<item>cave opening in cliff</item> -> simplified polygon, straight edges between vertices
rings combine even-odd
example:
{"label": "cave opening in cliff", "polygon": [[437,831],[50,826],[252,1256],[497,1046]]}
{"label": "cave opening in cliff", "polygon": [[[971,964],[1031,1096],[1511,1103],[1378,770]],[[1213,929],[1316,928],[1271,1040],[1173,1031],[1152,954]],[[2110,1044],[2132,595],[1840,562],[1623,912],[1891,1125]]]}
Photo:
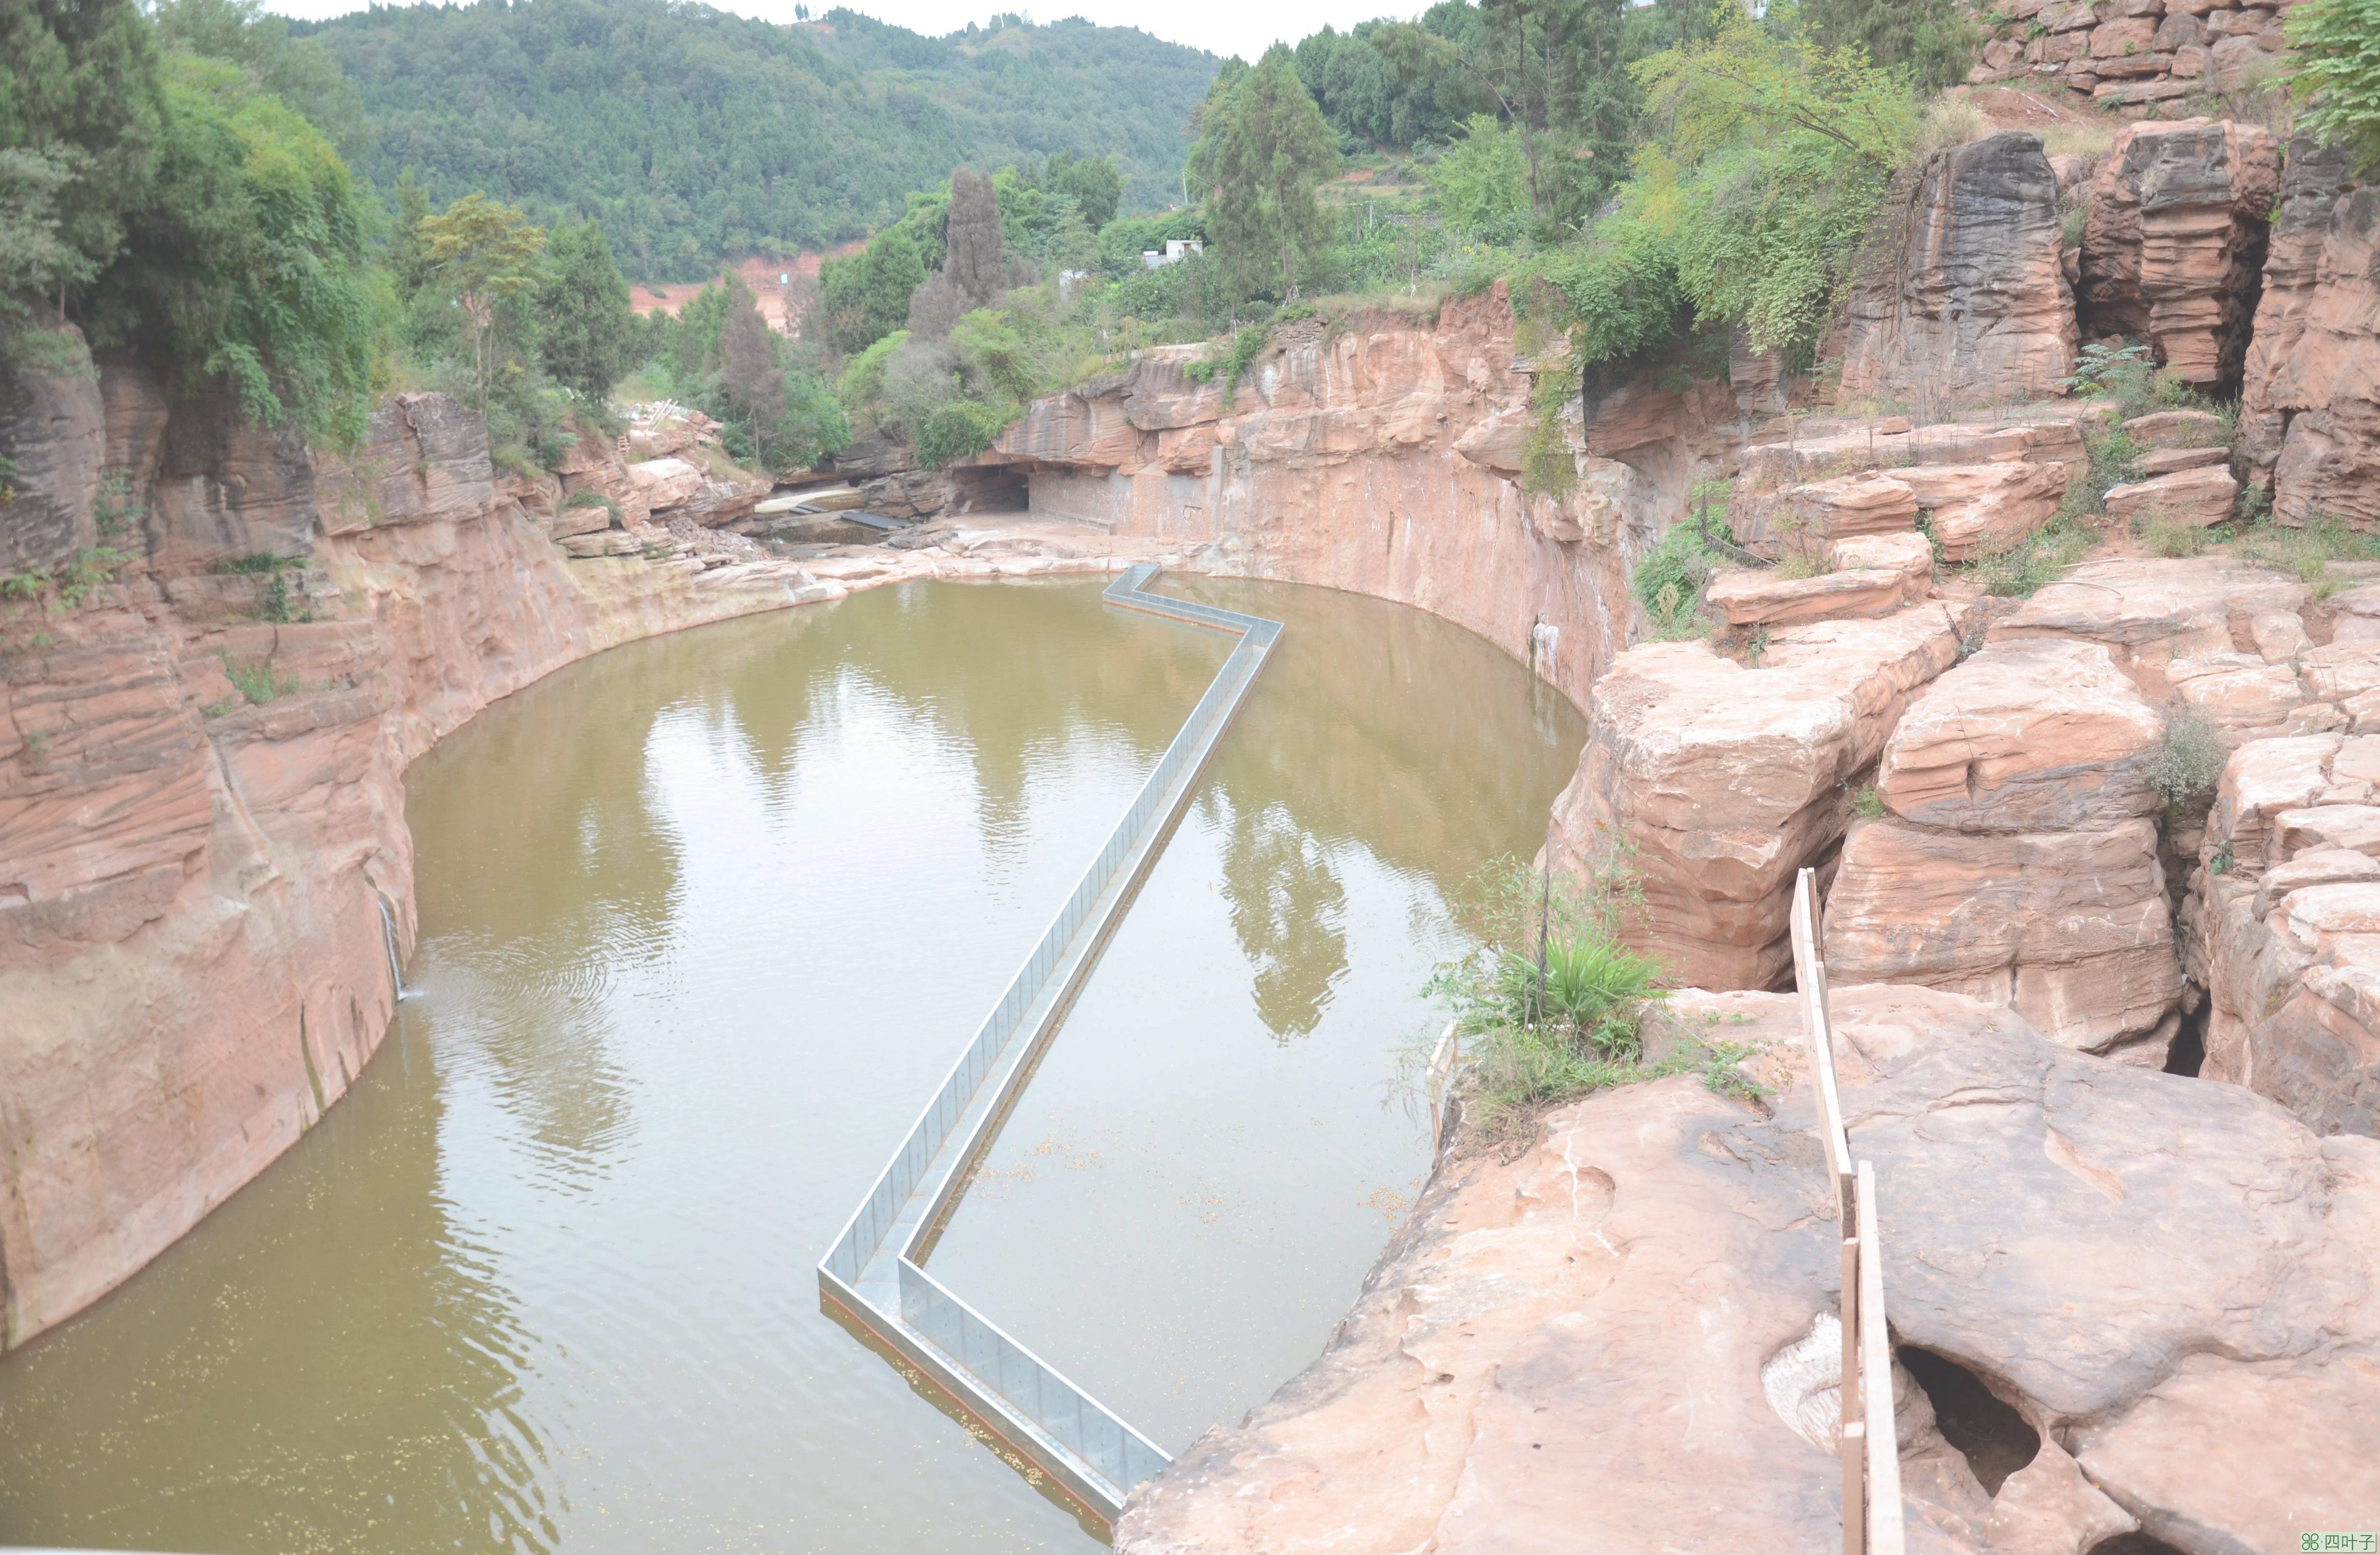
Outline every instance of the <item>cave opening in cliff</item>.
{"label": "cave opening in cliff", "polygon": [[2194,1009],[2184,1008],[2178,1030],[2171,1041],[2163,1069],[2165,1073],[2191,1077],[2199,1077],[2206,1055],[2204,1039],[2212,1009],[2211,1000],[2200,997]]}
{"label": "cave opening in cliff", "polygon": [[2113,1537],[2092,1547],[2086,1555],[2184,1555],[2179,1549],[2143,1531],[2136,1531]]}
{"label": "cave opening in cliff", "polygon": [[1996,1396],[1976,1374],[1945,1356],[1912,1346],[1901,1346],[1895,1354],[1927,1394],[1944,1438],[1961,1452],[1987,1494],[1996,1495],[2010,1476],[2029,1464],[2040,1450],[2040,1434],[2009,1403]]}

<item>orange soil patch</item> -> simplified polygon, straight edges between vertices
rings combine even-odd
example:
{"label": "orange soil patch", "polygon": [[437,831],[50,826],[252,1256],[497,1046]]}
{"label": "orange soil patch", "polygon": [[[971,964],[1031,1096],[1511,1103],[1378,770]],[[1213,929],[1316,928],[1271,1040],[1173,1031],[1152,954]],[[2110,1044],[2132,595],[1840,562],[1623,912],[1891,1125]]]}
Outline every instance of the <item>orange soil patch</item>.
{"label": "orange soil patch", "polygon": [[2090,124],[2094,117],[2074,106],[2007,86],[1970,89],[1965,95],[1996,129],[2036,130],[2061,124]]}
{"label": "orange soil patch", "polygon": [[[733,267],[754,294],[764,321],[777,333],[790,336],[796,333],[798,316],[806,300],[815,293],[820,263],[827,255],[806,250],[786,261],[747,256]],[[631,309],[641,317],[659,310],[674,314],[710,283],[635,283],[631,288]],[[864,238],[833,249],[831,257],[843,257],[865,248]]]}

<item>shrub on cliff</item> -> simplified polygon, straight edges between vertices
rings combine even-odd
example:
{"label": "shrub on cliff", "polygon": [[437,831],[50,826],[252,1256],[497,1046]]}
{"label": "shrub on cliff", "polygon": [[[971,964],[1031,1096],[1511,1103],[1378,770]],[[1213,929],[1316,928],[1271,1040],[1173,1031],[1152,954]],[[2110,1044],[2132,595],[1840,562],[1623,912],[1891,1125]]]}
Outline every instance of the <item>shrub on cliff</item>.
{"label": "shrub on cliff", "polygon": [[1451,904],[1459,925],[1476,941],[1473,953],[1439,965],[1426,990],[1439,999],[1457,1025],[1463,1062],[1457,1087],[1469,1133],[1494,1144],[1525,1143],[1545,1111],[1603,1087],[1697,1072],[1713,1091],[1740,1095],[1755,1088],[1733,1067],[1745,1050],[1691,1032],[1655,1062],[1645,1057],[1644,1023],[1658,1009],[1662,970],[1654,960],[1624,948],[1619,934],[1624,919],[1644,911],[1633,876],[1621,857],[1603,859],[1585,880],[1551,876],[1509,855],[1482,865]]}
{"label": "shrub on cliff", "polygon": [[1557,292],[1561,305],[1546,322],[1567,333],[1579,367],[1627,360],[1681,332],[1743,328],[1753,349],[1806,359],[1856,261],[1861,242],[1916,136],[1921,115],[1905,74],[1874,67],[1857,47],[1828,47],[1736,5],[1720,9],[1722,23],[1709,38],[1682,43],[1630,67],[1645,92],[1649,137],[1637,152],[1635,173],[1578,241],[1534,266]]}
{"label": "shrub on cliff", "polygon": [[2325,144],[2345,144],[2361,172],[2380,165],[2380,0],[2309,0],[2285,15],[2285,33],[2297,56],[2291,86],[2308,103],[2297,121],[2300,128]]}

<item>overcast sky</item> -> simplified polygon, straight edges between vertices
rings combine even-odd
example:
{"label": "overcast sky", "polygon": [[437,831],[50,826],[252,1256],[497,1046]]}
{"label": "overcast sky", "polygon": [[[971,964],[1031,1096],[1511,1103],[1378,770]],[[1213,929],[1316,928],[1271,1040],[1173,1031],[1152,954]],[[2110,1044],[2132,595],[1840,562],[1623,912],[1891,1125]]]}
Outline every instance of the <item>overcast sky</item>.
{"label": "overcast sky", "polygon": [[[1276,40],[1292,43],[1329,23],[1342,29],[1381,15],[1400,15],[1399,0],[1195,0],[1188,4],[1151,5],[1143,0],[1064,0],[1050,7],[990,4],[977,0],[863,0],[850,8],[929,35],[940,36],[1004,10],[1020,11],[1039,22],[1078,15],[1104,25],[1137,27],[1160,38],[1227,55],[1236,54],[1252,61]],[[322,18],[361,8],[354,0],[268,0],[268,8],[294,17]],[[775,20],[793,20],[794,0],[710,0],[726,10]],[[1425,7],[1428,0],[1402,0],[1414,14]],[[833,0],[810,5],[814,15],[832,7]]]}

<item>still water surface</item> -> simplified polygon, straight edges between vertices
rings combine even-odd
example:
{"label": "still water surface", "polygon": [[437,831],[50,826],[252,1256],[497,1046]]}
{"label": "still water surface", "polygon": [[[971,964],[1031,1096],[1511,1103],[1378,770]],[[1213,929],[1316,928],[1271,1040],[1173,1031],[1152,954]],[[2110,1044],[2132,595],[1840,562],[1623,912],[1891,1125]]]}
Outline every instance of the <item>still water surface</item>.
{"label": "still water surface", "polygon": [[[1227,640],[1099,604],[1097,583],[914,585],[617,649],[497,705],[415,766],[409,784],[423,935],[396,1031],[347,1098],[284,1160],[98,1308],[0,1362],[0,1541],[210,1551],[994,1551],[1093,1549],[1085,1532],[820,1312],[812,1267],[1215,670]],[[933,1257],[939,1274],[1170,1451],[1257,1403],[1317,1355],[1427,1170],[1424,1128],[1392,1089],[1400,1049],[1427,1030],[1427,969],[1460,946],[1445,901],[1484,856],[1531,849],[1584,734],[1575,713],[1485,642],[1413,610],[1316,589],[1196,582],[1181,591],[1284,620],[1289,629],[1177,832]]]}

